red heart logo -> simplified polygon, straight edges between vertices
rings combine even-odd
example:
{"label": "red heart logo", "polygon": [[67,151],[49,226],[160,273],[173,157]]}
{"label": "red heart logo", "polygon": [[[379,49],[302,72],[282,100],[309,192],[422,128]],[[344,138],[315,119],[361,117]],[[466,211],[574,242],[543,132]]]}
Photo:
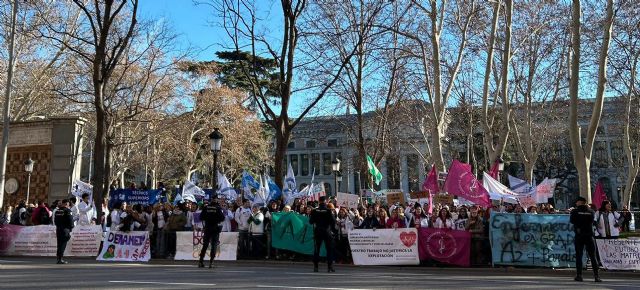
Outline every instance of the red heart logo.
{"label": "red heart logo", "polygon": [[410,247],[415,243],[417,239],[417,235],[416,232],[403,232],[400,234],[400,238],[402,242],[406,247]]}

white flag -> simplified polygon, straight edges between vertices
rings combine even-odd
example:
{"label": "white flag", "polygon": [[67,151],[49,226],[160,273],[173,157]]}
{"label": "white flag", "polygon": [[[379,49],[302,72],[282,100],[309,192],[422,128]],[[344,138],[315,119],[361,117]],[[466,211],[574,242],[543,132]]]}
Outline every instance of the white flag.
{"label": "white flag", "polygon": [[557,180],[553,179],[545,178],[536,188],[536,193],[535,197],[537,202],[540,203],[547,203],[549,198],[550,199],[554,197],[553,196]]}
{"label": "white flag", "polygon": [[508,175],[509,182],[511,190],[516,193],[520,195],[531,195],[531,196],[535,195],[536,187],[531,185],[527,182],[524,180],[514,177],[515,176]]}
{"label": "white flag", "polygon": [[217,173],[218,193],[224,196],[229,200],[235,200],[237,197],[237,193],[229,181],[223,174],[218,171]]}
{"label": "white flag", "polygon": [[502,199],[507,202],[512,203],[517,203],[518,194],[514,192],[498,181],[493,178],[486,172],[484,172],[483,181],[483,185],[485,189],[489,192],[490,199],[495,200],[500,200]]}
{"label": "white flag", "polygon": [[186,181],[184,185],[183,192],[183,197],[184,199],[184,195],[188,195],[204,197],[205,196],[205,192],[191,181]]}
{"label": "white flag", "polygon": [[85,194],[85,193],[89,194],[89,202],[93,204],[93,186],[80,180],[75,180],[72,186],[72,195],[76,196],[79,199],[81,199],[83,194]]}

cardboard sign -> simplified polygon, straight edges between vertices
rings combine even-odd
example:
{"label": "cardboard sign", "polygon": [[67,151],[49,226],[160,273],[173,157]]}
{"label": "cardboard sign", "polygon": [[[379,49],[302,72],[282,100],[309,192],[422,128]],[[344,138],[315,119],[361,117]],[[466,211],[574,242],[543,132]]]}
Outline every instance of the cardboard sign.
{"label": "cardboard sign", "polygon": [[453,205],[453,195],[437,194],[439,195],[434,195],[433,199],[433,203],[436,204],[449,205]]}
{"label": "cardboard sign", "polygon": [[387,203],[388,205],[395,204],[395,203],[404,204],[405,202],[405,197],[403,193],[401,192],[388,192],[386,193]]}
{"label": "cardboard sign", "polygon": [[359,198],[359,196],[352,194],[338,192],[337,195],[337,205],[340,207],[345,207],[350,209],[353,208],[358,208]]}
{"label": "cardboard sign", "polygon": [[410,194],[410,198],[413,199],[428,199],[429,197],[429,192],[427,191],[420,191],[418,192],[411,192]]}

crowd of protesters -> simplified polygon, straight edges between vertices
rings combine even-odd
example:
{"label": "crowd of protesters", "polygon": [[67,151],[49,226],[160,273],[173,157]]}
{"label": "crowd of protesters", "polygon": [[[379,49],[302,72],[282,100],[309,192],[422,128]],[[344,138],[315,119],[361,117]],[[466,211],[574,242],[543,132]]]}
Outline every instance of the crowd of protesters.
{"label": "crowd of protesters", "polygon": [[[347,263],[351,261],[348,239],[348,233],[354,229],[443,228],[469,231],[472,237],[471,246],[472,265],[488,265],[490,261],[489,231],[488,222],[492,211],[508,213],[535,214],[566,214],[571,210],[559,211],[549,204],[542,204],[525,209],[517,204],[496,205],[491,208],[464,205],[460,206],[434,204],[432,209],[429,204],[393,204],[389,205],[378,202],[362,204],[355,208],[338,207],[335,199],[329,199],[328,208],[333,210],[336,217],[335,231],[337,262]],[[103,214],[99,217],[88,194],[84,194],[79,202],[74,196],[70,198],[70,206],[76,225],[102,224],[104,230],[135,231],[148,231],[151,237],[152,253],[153,258],[171,258],[175,256],[176,248],[176,231],[198,231],[202,229],[202,223],[199,218],[201,210],[207,201],[195,203],[190,201],[173,204],[167,202],[144,206],[138,204],[116,203],[113,208],[108,208],[106,200],[102,207]],[[293,212],[307,217],[319,203],[296,198],[291,205],[286,205],[280,200],[274,200],[266,204],[252,204],[247,200],[223,200],[221,204],[225,219],[221,225],[223,232],[239,232],[238,259],[307,259],[307,257],[288,251],[271,248],[271,215],[277,212]],[[22,202],[14,208],[8,205],[0,216],[0,222],[25,226],[53,224],[58,201],[54,201],[50,208],[46,202],[39,202],[37,207],[33,204],[28,205]],[[594,223],[597,238],[617,238],[621,232],[628,231],[631,214],[626,207],[619,211],[614,210],[609,201],[604,201],[599,208],[592,206],[596,213]]]}

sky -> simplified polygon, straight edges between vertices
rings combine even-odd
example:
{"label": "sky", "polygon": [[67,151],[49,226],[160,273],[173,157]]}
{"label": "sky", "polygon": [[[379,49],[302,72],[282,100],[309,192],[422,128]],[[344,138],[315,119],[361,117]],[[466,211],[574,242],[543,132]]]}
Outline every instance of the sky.
{"label": "sky", "polygon": [[139,11],[143,19],[154,20],[165,20],[179,37],[180,46],[185,47],[192,46],[198,49],[194,57],[198,60],[212,60],[215,56],[214,52],[222,48],[220,44],[227,39],[223,31],[219,28],[214,27],[215,16],[212,8],[202,5],[195,5],[192,0],[141,0],[139,4]]}

